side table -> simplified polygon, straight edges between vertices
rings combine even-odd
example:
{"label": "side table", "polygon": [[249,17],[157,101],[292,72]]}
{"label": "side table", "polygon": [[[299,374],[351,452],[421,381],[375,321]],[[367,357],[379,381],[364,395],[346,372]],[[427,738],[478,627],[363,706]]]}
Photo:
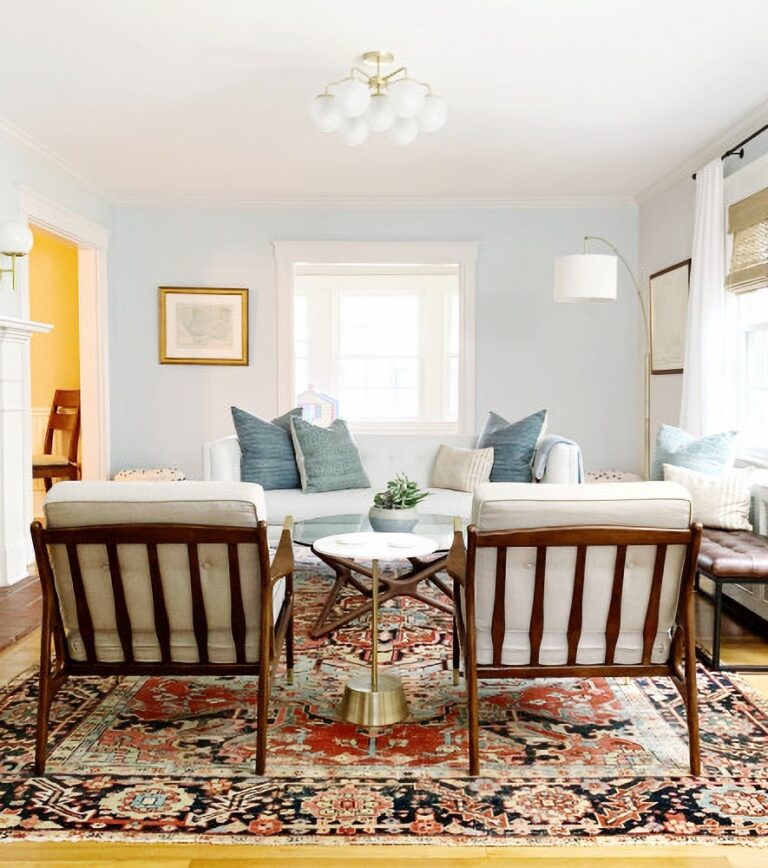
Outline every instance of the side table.
{"label": "side table", "polygon": [[342,719],[364,726],[377,727],[399,722],[408,716],[409,710],[401,680],[395,676],[378,673],[378,637],[380,561],[403,560],[422,557],[434,553],[438,546],[434,540],[413,534],[371,532],[367,533],[349,533],[325,537],[314,541],[313,550],[329,563],[337,559],[347,563],[363,560],[371,560],[371,665],[370,672],[350,679],[345,686],[340,712]]}

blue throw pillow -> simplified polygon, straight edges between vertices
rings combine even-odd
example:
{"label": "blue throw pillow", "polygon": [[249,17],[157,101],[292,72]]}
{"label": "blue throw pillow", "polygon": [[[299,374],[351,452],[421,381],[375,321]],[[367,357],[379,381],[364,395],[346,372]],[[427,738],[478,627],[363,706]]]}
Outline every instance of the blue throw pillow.
{"label": "blue throw pillow", "polygon": [[510,423],[494,412],[489,413],[488,419],[477,443],[478,448],[492,447],[494,451],[494,459],[490,477],[491,482],[532,482],[532,468],[536,447],[546,425],[547,411],[542,410],[514,423]]}
{"label": "blue throw pillow", "polygon": [[296,458],[301,479],[301,486],[304,492],[318,492],[350,489],[369,488],[370,484],[361,462],[358,450],[345,420],[337,419],[327,428],[314,425],[295,415],[290,421]]}
{"label": "blue throw pillow", "polygon": [[231,410],[241,450],[241,481],[259,483],[265,490],[301,488],[301,484],[290,432],[290,417],[301,416],[301,408],[296,408],[270,422],[264,420],[233,406]]}
{"label": "blue throw pillow", "polygon": [[662,423],[657,435],[651,475],[652,480],[664,480],[663,464],[669,464],[711,475],[720,475],[733,465],[735,453],[735,440],[737,432],[729,431],[707,436],[697,439],[681,429]]}

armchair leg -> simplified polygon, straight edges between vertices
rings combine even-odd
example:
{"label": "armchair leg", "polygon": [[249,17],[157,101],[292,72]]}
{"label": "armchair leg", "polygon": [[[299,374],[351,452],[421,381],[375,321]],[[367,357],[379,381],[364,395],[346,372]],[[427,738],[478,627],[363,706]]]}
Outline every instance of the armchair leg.
{"label": "armchair leg", "polygon": [[257,707],[256,762],[255,773],[260,776],[265,774],[267,745],[267,738],[270,684],[270,665],[268,660],[262,662],[260,666]]}
{"label": "armchair leg", "polygon": [[692,598],[689,596],[689,615],[684,637],[685,645],[685,670],[686,712],[688,728],[689,743],[690,770],[692,775],[697,776],[701,775],[701,763],[698,709],[698,698],[696,674],[696,661],[695,638],[691,629],[693,614],[693,607]]}
{"label": "armchair leg", "polygon": [[473,666],[467,664],[465,673],[467,686],[468,702],[469,767],[470,776],[479,776],[479,766],[479,710],[477,669]]}
{"label": "armchair leg", "polygon": [[452,654],[453,676],[453,685],[458,686],[460,679],[460,651],[458,631],[456,616],[454,615],[452,622]]}
{"label": "armchair leg", "polygon": [[294,684],[294,622],[293,599],[293,576],[291,573],[286,579],[290,608],[286,630],[285,640],[286,648],[286,665],[287,667],[286,680],[289,685]]}

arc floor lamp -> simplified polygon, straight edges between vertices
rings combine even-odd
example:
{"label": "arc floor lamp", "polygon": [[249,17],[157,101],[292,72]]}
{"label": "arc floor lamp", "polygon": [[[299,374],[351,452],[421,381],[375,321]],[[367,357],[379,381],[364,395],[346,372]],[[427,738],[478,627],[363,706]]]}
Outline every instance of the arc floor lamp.
{"label": "arc floor lamp", "polygon": [[[651,350],[649,320],[645,302],[639,283],[633,271],[620,251],[610,241],[598,236],[585,236],[583,253],[556,258],[554,296],[556,302],[567,303],[612,301],[617,299],[618,283],[618,261],[623,264],[633,283],[642,314],[645,332],[645,350],[643,384],[644,427],[643,446],[643,457],[644,475],[646,479],[650,477],[650,354]],[[612,254],[589,253],[589,242],[599,242],[611,250]]]}

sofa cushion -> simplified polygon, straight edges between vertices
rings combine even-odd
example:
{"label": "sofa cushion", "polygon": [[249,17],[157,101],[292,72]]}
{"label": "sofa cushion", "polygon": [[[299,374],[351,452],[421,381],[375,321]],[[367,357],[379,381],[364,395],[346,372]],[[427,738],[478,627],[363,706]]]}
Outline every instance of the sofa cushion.
{"label": "sofa cushion", "polygon": [[670,425],[662,424],[658,430],[650,479],[657,481],[664,480],[663,464],[669,464],[713,475],[719,475],[732,466],[734,460],[736,431],[729,431],[710,435],[697,439],[681,429]]}
{"label": "sofa cushion", "polygon": [[347,423],[341,419],[336,419],[327,427],[319,427],[294,416],[290,421],[292,435],[302,490],[306,493],[313,493],[351,489],[369,488],[370,484],[362,465],[359,453]]}
{"label": "sofa cushion", "polygon": [[441,444],[436,457],[430,484],[434,487],[466,492],[472,492],[476,484],[488,482],[493,462],[494,452],[492,448],[478,449],[463,449]]}
{"label": "sofa cushion", "polygon": [[296,408],[269,422],[233,406],[231,410],[242,455],[240,465],[240,478],[245,482],[259,483],[265,490],[278,489],[291,489],[300,486],[300,481],[290,429],[290,416],[301,415],[301,408]]}
{"label": "sofa cushion", "polygon": [[678,483],[688,490],[692,499],[694,521],[701,522],[704,526],[726,530],[753,530],[749,518],[751,503],[751,488],[755,468],[749,467],[737,469],[715,476],[664,463],[663,468],[665,480]]}
{"label": "sofa cushion", "polygon": [[478,448],[492,447],[494,451],[494,459],[490,477],[491,482],[519,482],[524,483],[532,481],[532,467],[537,444],[546,426],[547,410],[542,410],[514,423],[510,423],[498,414],[491,412],[477,443]]}

